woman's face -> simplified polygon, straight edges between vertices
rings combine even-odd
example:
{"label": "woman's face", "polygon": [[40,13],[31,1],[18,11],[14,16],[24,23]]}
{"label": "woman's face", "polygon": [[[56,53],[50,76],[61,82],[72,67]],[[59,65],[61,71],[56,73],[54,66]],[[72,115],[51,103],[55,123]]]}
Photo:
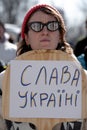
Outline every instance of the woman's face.
{"label": "woman's face", "polygon": [[[60,34],[58,30],[54,31],[50,31],[46,29],[48,28],[45,26],[44,26],[42,31],[38,32],[36,32],[31,29],[29,29],[28,34],[25,34],[25,38],[27,45],[30,45],[33,50],[42,49],[56,49],[57,46],[60,41]],[[29,22],[34,22],[36,21],[40,22],[45,23],[52,21],[56,21],[56,18],[54,16],[46,14],[41,11],[37,11],[39,12],[34,13],[28,22],[31,23]]]}

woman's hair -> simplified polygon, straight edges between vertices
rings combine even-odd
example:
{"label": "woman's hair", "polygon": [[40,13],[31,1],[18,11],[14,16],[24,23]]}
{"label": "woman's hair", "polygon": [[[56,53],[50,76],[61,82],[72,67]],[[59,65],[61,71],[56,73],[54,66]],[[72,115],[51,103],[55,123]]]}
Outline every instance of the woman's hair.
{"label": "woman's hair", "polygon": [[[27,45],[24,37],[24,34],[27,34],[29,30],[28,29],[28,22],[32,15],[37,11],[41,11],[49,15],[53,15],[55,17],[59,24],[59,30],[61,38],[61,42],[57,44],[59,45],[57,46],[56,50],[62,50],[68,53],[72,53],[73,52],[72,49],[68,43],[66,42],[65,37],[66,29],[65,28],[64,21],[61,15],[57,10],[52,7],[48,5],[49,6],[45,5],[43,6],[41,8],[41,6],[32,12],[30,15],[28,14],[29,16],[27,21],[25,25],[25,22],[23,26],[22,24],[22,31],[23,29],[22,33],[23,37],[22,35],[23,40],[18,43],[17,56],[24,53],[28,51],[31,51],[33,49],[29,46],[31,45]],[[29,13],[31,12],[27,12]]]}

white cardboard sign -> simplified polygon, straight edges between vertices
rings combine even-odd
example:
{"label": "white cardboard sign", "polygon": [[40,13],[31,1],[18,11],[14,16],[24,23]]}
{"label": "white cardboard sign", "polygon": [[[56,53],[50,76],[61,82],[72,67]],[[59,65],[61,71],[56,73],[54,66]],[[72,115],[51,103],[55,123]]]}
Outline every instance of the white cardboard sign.
{"label": "white cardboard sign", "polygon": [[10,81],[10,103],[9,108],[10,108],[9,112],[9,116],[11,117],[20,118],[79,118],[81,117],[82,107],[81,108],[82,102],[82,82],[81,71],[79,67],[74,62],[70,61],[43,61],[37,61],[28,60],[30,61],[20,60],[14,60],[12,61],[11,62]]}

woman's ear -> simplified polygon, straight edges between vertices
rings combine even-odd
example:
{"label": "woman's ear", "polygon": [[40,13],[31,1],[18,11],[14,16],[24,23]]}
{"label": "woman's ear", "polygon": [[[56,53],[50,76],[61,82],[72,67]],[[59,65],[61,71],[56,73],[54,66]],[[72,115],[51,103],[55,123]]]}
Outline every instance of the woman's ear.
{"label": "woman's ear", "polygon": [[28,37],[25,33],[25,37],[26,45],[29,45],[28,38]]}

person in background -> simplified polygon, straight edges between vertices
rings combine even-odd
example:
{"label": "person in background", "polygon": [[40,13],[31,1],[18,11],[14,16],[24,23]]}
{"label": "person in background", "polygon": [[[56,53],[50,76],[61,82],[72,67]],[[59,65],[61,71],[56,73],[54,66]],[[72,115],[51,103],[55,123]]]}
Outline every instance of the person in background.
{"label": "person in background", "polygon": [[87,18],[85,22],[86,34],[85,38],[84,38],[77,42],[74,49],[74,53],[76,56],[77,57],[85,52],[84,51],[85,46],[87,46]]}
{"label": "person in background", "polygon": [[84,49],[84,51],[81,55],[77,57],[83,68],[87,70],[87,45]]}
{"label": "person in background", "polygon": [[[38,4],[40,5],[36,5],[29,10],[26,14],[23,21],[21,34],[22,36],[22,38],[18,45],[17,50],[17,56],[19,56],[24,53],[29,51],[36,50],[48,49],[51,50],[60,50],[72,56],[75,60],[77,62],[80,64],[76,57],[75,56],[71,47],[70,44],[68,44],[65,38],[66,30],[63,18],[62,17],[58,10],[57,10],[53,7],[49,5],[45,4]],[[15,122],[9,121],[7,120],[6,122],[8,130],[35,130],[39,128],[36,128],[35,124],[29,123],[19,122]],[[81,130],[82,126],[82,122],[78,120],[79,121],[67,123],[61,123],[56,125],[53,129],[54,130],[71,130],[72,127],[72,130]],[[68,124],[72,124],[72,126],[70,125],[66,125]]]}
{"label": "person in background", "polygon": [[[0,75],[2,75],[3,75],[7,66],[10,62],[10,61],[16,57],[17,46],[12,44],[12,43],[9,42],[8,37],[9,39],[9,34],[6,33],[4,25],[2,21],[0,21]],[[1,89],[2,83],[2,77],[0,76],[0,130],[7,130],[6,124],[5,120],[3,120],[2,116],[1,112],[2,114],[1,109],[2,104],[1,106],[2,102],[2,87]]]}
{"label": "person in background", "polygon": [[16,56],[17,46],[9,42],[7,38],[5,36],[5,28],[3,22],[0,21],[0,59],[6,64],[4,65],[8,65],[8,64],[10,61],[11,60],[15,58]]}

